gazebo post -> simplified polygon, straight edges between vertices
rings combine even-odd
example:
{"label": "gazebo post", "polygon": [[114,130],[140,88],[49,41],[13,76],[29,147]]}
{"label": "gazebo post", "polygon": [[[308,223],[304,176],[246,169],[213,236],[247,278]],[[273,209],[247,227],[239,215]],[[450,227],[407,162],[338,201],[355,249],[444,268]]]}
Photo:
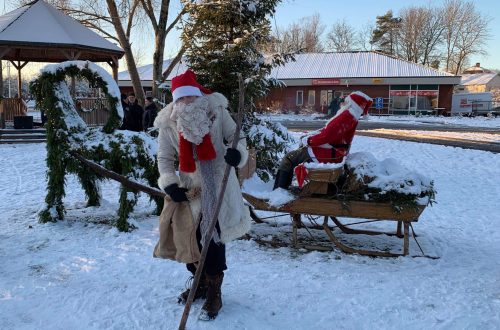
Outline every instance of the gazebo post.
{"label": "gazebo post", "polygon": [[10,61],[17,70],[18,72],[18,96],[20,100],[22,96],[22,82],[21,77],[22,79],[21,72],[22,68],[28,64],[30,62],[26,61],[21,64],[21,61],[17,61],[17,65],[14,61]]}

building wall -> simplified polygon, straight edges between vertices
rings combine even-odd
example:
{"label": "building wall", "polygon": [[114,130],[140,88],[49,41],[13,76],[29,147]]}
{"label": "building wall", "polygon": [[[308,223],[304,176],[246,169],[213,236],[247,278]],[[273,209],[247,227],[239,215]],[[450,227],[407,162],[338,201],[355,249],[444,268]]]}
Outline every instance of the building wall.
{"label": "building wall", "polygon": [[[386,103],[389,97],[389,86],[385,85],[331,85],[329,86],[294,86],[281,89],[275,89],[270,92],[267,97],[257,101],[257,107],[261,110],[282,110],[288,112],[306,112],[313,111],[323,113],[327,113],[328,103],[324,104],[321,103],[321,91],[327,91],[326,95],[330,90],[332,95],[340,93],[344,96],[354,91],[360,91],[373,98],[380,97],[384,98],[384,104]],[[297,92],[302,90],[303,94],[303,105],[296,105]],[[315,91],[314,105],[308,105],[308,99],[309,91]]]}
{"label": "building wall", "polygon": [[439,91],[438,108],[442,108],[444,110],[440,110],[438,114],[447,115],[451,114],[452,97],[454,85],[439,85]]}

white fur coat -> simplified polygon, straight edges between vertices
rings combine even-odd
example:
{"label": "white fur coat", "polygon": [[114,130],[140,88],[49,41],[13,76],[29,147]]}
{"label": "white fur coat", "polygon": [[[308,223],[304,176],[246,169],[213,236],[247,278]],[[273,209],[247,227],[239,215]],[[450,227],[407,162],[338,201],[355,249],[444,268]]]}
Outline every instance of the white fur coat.
{"label": "white fur coat", "polygon": [[[184,187],[190,189],[201,186],[201,181],[198,162],[196,162],[197,170],[193,173],[176,172],[174,162],[179,149],[179,134],[175,120],[176,116],[172,116],[173,104],[172,102],[159,112],[153,125],[159,128],[158,147],[158,163],[160,175],[158,185],[162,189],[173,183],[178,183],[180,187]],[[226,243],[240,237],[249,231],[251,222],[248,208],[244,206],[241,190],[233,167],[230,172],[229,178],[218,218],[221,231],[221,242]],[[230,146],[237,126],[227,110],[228,101],[220,92],[203,96],[208,102],[211,111],[215,116],[210,131],[211,138],[216,152],[216,166],[217,170],[215,181],[221,184],[226,164],[224,157],[227,148],[224,144],[224,139]],[[237,148],[242,155],[239,167],[244,166],[248,158],[245,138],[241,136]],[[201,208],[200,198],[190,201],[190,206],[195,220],[199,219]]]}

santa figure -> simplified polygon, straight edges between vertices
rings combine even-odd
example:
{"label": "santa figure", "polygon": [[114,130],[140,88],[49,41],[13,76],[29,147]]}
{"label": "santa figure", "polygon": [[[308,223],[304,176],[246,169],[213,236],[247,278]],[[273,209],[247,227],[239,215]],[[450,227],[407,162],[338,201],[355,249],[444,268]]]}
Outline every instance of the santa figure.
{"label": "santa figure", "polygon": [[306,146],[293,151],[287,154],[283,159],[281,163],[275,180],[274,189],[279,188],[288,189],[292,181],[294,168],[299,164],[309,162],[332,163],[341,163],[349,151],[351,143],[355,133],[359,118],[367,113],[372,104],[372,99],[362,92],[357,91],[352,93],[346,97],[340,109],[335,116],[330,119],[324,127],[306,138]]}
{"label": "santa figure", "polygon": [[[233,141],[236,125],[228,111],[228,101],[221,93],[213,93],[199,84],[193,71],[189,70],[172,79],[172,89],[173,101],[159,112],[154,124],[159,128],[158,147],[159,185],[170,197],[172,201],[166,203],[181,203],[177,205],[189,206],[190,218],[176,220],[181,224],[191,222],[195,225],[197,242],[200,249],[211,220],[227,163],[234,167],[244,167],[248,157],[245,137],[239,137],[237,149],[227,148]],[[240,237],[250,230],[250,217],[248,208],[244,206],[241,192],[234,168],[231,168],[214,235],[210,243],[201,279],[195,295],[195,299],[206,298],[199,319],[207,320],[215,318],[222,306],[221,289],[224,272],[227,268],[225,254],[225,243]],[[179,237],[180,233],[173,233],[177,243],[187,242],[193,237]],[[193,191],[198,190],[202,192],[188,201],[186,194],[188,190]],[[179,302],[185,303],[189,294],[189,288],[179,296]],[[196,271],[196,262],[187,263],[188,270],[194,275]],[[175,166],[177,159],[179,163],[178,174]]]}

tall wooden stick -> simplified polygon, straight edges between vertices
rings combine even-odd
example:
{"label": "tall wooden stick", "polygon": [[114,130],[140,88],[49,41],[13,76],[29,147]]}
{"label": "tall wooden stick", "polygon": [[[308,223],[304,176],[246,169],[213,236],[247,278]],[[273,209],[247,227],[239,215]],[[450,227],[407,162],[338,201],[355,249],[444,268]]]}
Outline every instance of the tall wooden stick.
{"label": "tall wooden stick", "polygon": [[[225,170],[220,190],[212,219],[210,221],[209,226],[205,235],[205,239],[203,243],[203,247],[200,258],[191,288],[188,296],[184,310],[179,326],[178,330],[184,330],[186,325],[192,303],[194,299],[195,293],[199,283],[209,247],[217,221],[228,180],[231,168],[230,164],[226,164]],[[237,118],[237,124],[232,143],[232,148],[236,148],[239,140],[241,127],[243,107],[244,107],[244,89],[242,75],[238,73],[239,89],[239,102]]]}

